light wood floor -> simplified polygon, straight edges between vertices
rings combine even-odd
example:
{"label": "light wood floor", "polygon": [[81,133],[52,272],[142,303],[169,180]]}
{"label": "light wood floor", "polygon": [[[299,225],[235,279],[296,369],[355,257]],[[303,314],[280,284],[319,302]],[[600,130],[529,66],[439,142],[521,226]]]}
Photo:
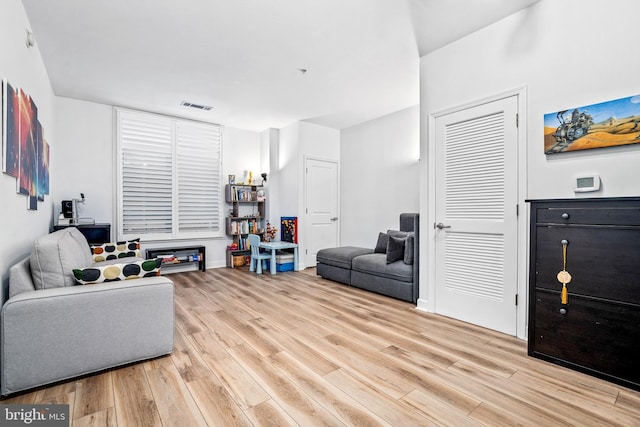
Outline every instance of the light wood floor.
{"label": "light wood floor", "polygon": [[73,426],[251,426],[324,425],[397,426],[430,425],[471,426],[477,425],[576,426],[640,426],[640,393],[526,356],[526,343],[521,340],[450,319],[417,311],[412,305],[318,278],[312,268],[304,272],[258,276],[245,270],[217,269],[171,275],[176,287],[176,323],[174,354],[6,398],[0,403],[69,403]]}

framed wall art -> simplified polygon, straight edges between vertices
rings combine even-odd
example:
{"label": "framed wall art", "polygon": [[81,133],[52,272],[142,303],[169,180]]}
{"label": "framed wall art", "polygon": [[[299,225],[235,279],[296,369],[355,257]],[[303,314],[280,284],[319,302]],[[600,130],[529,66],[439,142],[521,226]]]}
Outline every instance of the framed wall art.
{"label": "framed wall art", "polygon": [[45,195],[49,195],[49,163],[50,159],[49,146],[44,137],[44,132],[38,117],[38,109],[33,99],[23,89],[15,87],[6,80],[2,80],[2,172],[16,179],[16,192],[27,197],[27,209],[32,210],[37,210],[37,201],[43,201]]}
{"label": "framed wall art", "polygon": [[587,106],[573,108],[544,115],[544,154],[551,154],[640,143],[640,95],[636,95]]}

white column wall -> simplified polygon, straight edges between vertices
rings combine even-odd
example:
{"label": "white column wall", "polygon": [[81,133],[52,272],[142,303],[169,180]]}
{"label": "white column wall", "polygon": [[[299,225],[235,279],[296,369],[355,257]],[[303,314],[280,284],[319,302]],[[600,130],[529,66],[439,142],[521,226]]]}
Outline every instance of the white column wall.
{"label": "white column wall", "polygon": [[[29,254],[34,240],[41,235],[48,233],[53,223],[53,212],[56,208],[54,202],[57,198],[56,193],[59,187],[58,174],[61,165],[57,163],[59,144],[54,125],[56,118],[54,102],[55,97],[38,47],[37,36],[35,46],[30,48],[26,47],[26,31],[31,28],[22,4],[20,0],[4,0],[1,7],[2,21],[0,28],[0,79],[6,79],[14,87],[20,87],[31,97],[38,108],[38,118],[44,130],[44,136],[50,147],[50,195],[45,196],[43,201],[37,202],[37,210],[27,210],[27,197],[16,194],[16,178],[0,173],[0,272],[3,291],[8,285],[8,270],[13,264]],[[0,119],[0,130],[3,125]]]}

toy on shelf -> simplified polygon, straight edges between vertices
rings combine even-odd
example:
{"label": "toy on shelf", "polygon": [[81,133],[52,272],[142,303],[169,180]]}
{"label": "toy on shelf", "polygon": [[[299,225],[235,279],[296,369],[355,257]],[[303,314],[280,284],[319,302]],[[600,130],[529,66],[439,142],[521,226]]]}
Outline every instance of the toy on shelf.
{"label": "toy on shelf", "polygon": [[274,240],[278,230],[274,227],[268,222],[267,221],[266,229],[266,233],[265,237],[266,241],[269,241]]}

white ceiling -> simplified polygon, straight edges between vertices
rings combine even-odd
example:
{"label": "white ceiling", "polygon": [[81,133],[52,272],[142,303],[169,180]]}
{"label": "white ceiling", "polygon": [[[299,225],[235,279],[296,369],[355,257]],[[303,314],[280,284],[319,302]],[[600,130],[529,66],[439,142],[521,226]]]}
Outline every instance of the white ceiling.
{"label": "white ceiling", "polygon": [[[215,122],[242,129],[261,131],[270,127],[279,128],[303,119],[339,130],[419,103],[419,57],[540,0],[109,0],[22,0],[56,95]],[[180,106],[181,100],[212,106],[212,111],[204,112]]]}

